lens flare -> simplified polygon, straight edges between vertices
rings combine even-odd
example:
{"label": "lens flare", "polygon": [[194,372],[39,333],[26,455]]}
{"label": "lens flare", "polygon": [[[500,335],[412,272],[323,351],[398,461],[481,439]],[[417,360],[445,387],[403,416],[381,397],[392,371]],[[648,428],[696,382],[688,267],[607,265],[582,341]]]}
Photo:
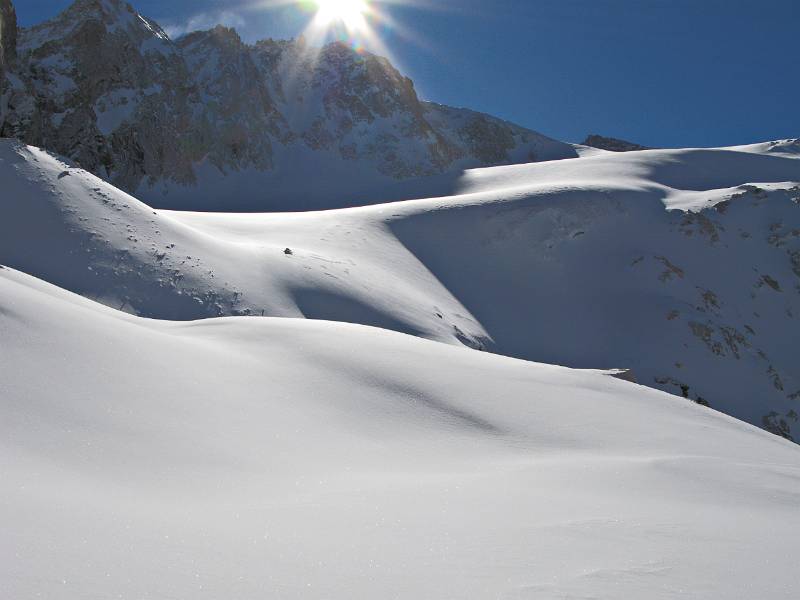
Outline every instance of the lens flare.
{"label": "lens flare", "polygon": [[319,26],[328,27],[340,24],[350,31],[355,32],[362,30],[367,26],[366,17],[369,11],[369,7],[366,0],[315,0],[317,11],[315,17],[315,21]]}
{"label": "lens flare", "polygon": [[304,14],[309,16],[306,25],[298,37],[299,45],[303,50],[303,61],[316,60],[328,43],[334,41],[346,44],[359,54],[372,53],[387,59],[396,67],[402,71],[402,65],[387,46],[385,37],[424,47],[428,44],[392,18],[389,8],[394,5],[428,9],[436,7],[439,0],[245,0],[253,10],[296,10],[295,16],[287,13],[289,19]]}

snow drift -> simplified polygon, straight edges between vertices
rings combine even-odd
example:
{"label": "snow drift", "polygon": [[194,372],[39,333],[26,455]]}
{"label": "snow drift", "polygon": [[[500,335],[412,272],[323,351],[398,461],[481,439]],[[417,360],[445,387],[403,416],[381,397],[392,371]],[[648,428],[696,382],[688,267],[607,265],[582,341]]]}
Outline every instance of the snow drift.
{"label": "snow drift", "polygon": [[604,375],[518,361],[361,326],[290,319],[214,319],[191,323],[155,321],[124,315],[7,268],[0,270],[0,411],[0,529],[0,596],[11,598],[173,597],[178,598],[491,598],[589,597],[610,598],[793,598],[797,593],[793,550],[800,531],[796,508],[800,492],[799,449],[786,441],[684,400]]}
{"label": "snow drift", "polygon": [[800,307],[800,166],[796,140],[737,148],[601,153],[588,158],[470,171],[460,180],[458,196],[319,213],[226,215],[156,211],[91,175],[37,149],[9,141],[0,142],[0,175],[6,188],[0,206],[0,262],[114,307],[147,317],[184,320],[227,315],[301,317],[361,323],[527,359],[582,368],[631,368],[639,382],[690,398],[787,437],[795,436],[800,379],[795,353]]}

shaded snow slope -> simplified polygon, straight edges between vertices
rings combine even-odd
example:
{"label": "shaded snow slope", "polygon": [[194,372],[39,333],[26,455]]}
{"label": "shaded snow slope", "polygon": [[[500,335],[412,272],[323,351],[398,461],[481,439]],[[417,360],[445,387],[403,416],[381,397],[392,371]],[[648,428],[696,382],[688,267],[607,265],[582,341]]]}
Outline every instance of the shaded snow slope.
{"label": "shaded snow slope", "polygon": [[[480,327],[465,315],[445,324],[433,314],[435,305],[451,314],[463,312],[459,304],[390,232],[377,212],[345,211],[301,214],[243,215],[205,221],[204,216],[155,210],[93,176],[41,150],[3,139],[0,143],[0,177],[7,185],[0,206],[0,261],[119,309],[154,318],[188,319],[227,315],[307,316],[354,321],[417,333],[445,341],[454,341],[453,325],[479,332]],[[292,247],[294,255],[284,255],[285,247]]]}
{"label": "shaded snow slope", "polygon": [[532,360],[583,368],[632,368],[639,382],[690,398],[787,437],[796,437],[800,381],[795,349],[800,311],[800,162],[790,152],[771,153],[772,144],[742,149],[653,151],[597,155],[592,158],[469,171],[460,183],[460,196],[311,214],[225,215],[156,211],[92,176],[34,148],[5,140],[0,146],[0,172],[5,188],[0,208],[0,261],[116,308],[150,317],[182,320],[225,315],[303,317],[361,323]]}
{"label": "shaded snow slope", "polygon": [[5,598],[349,598],[494,598],[591,597],[615,599],[795,597],[800,452],[794,445],[705,408],[606,375],[518,361],[359,326],[285,319],[230,319],[183,323],[145,320],[108,309],[7,268],[0,270],[0,410],[0,529],[0,595]]}

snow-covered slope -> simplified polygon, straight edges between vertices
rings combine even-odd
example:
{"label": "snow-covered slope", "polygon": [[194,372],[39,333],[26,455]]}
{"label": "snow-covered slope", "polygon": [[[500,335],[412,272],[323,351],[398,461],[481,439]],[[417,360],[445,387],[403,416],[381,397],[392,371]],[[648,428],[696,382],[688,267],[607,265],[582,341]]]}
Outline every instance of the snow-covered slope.
{"label": "snow-covered slope", "polygon": [[506,599],[567,597],[616,599],[797,597],[794,549],[800,532],[800,450],[786,441],[678,398],[603,375],[519,361],[360,326],[286,319],[231,319],[184,323],[154,321],[123,315],[7,268],[0,270],[0,531],[0,595],[4,598],[295,598]]}
{"label": "snow-covered slope", "polygon": [[800,164],[792,141],[735,149],[602,153],[592,158],[470,171],[459,181],[460,196],[319,213],[227,215],[156,211],[98,179],[39,150],[5,140],[0,146],[0,177],[5,184],[0,210],[0,261],[115,308],[150,317],[181,320],[224,315],[303,317],[362,323],[522,358],[580,368],[631,368],[640,383],[682,395],[789,438],[797,435],[800,374],[795,345],[800,333]]}
{"label": "snow-covered slope", "polygon": [[413,83],[382,57],[356,51],[341,42],[314,49],[302,41],[266,41],[245,45],[234,30],[222,27],[190,34],[173,42],[158,25],[121,0],[78,0],[52,20],[19,32],[15,62],[5,85],[0,69],[0,134],[58,152],[155,206],[199,210],[303,210],[346,206],[417,197],[419,178],[447,193],[463,168],[573,157],[577,152],[572,146],[484,114],[419,101]]}

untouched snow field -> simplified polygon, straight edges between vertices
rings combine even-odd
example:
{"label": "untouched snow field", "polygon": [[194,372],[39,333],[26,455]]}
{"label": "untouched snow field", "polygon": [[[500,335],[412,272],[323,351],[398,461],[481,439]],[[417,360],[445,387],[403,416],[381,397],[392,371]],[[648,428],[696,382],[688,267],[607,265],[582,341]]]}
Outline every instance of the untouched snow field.
{"label": "untouched snow field", "polygon": [[[357,325],[290,319],[214,319],[197,322],[152,321],[112,310],[6,267],[0,270],[0,532],[0,598],[250,599],[279,598],[528,599],[797,598],[796,549],[800,533],[800,449],[792,443],[687,401],[593,371],[578,371],[487,354]],[[172,216],[156,215],[159,224],[174,223]],[[175,224],[171,233],[191,230]]]}
{"label": "untouched snow field", "polygon": [[525,359],[580,368],[631,368],[640,383],[690,398],[789,438],[799,434],[800,364],[796,359],[800,312],[800,141],[790,140],[726,149],[654,150],[621,154],[593,151],[583,158],[469,171],[460,179],[458,195],[341,210],[296,214],[223,214],[156,211],[91,175],[40,150],[4,139],[0,144],[0,176],[5,184],[0,210],[0,262],[123,311],[155,318],[185,320],[228,315],[299,317],[361,323]]}

